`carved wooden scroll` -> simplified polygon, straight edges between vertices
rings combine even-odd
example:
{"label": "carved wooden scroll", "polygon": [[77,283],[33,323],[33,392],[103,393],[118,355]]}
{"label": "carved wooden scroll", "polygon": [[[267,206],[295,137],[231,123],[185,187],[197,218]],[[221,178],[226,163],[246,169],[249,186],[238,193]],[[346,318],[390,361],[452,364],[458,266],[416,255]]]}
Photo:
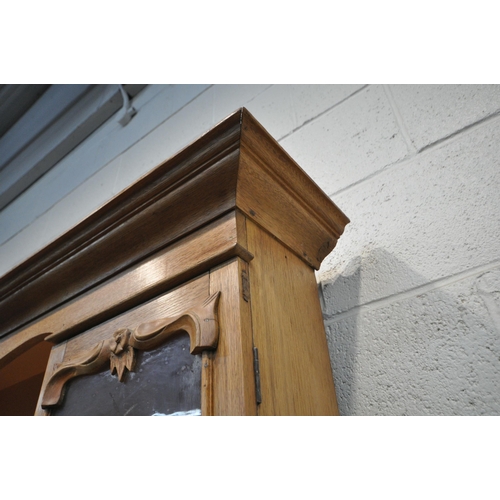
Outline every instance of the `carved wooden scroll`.
{"label": "carved wooden scroll", "polygon": [[217,309],[220,291],[212,295],[201,305],[173,318],[164,318],[139,325],[134,331],[126,328],[116,331],[111,338],[99,343],[82,357],[67,364],[62,364],[49,379],[42,398],[42,408],[47,408],[58,405],[62,402],[64,385],[71,379],[78,376],[96,373],[102,370],[108,363],[112,374],[116,373],[121,382],[125,370],[133,371],[136,357],[136,350],[151,350],[161,345],[170,337],[182,331],[187,332],[190,338],[190,354],[197,354],[205,350],[214,350],[217,346],[219,332],[217,314]]}

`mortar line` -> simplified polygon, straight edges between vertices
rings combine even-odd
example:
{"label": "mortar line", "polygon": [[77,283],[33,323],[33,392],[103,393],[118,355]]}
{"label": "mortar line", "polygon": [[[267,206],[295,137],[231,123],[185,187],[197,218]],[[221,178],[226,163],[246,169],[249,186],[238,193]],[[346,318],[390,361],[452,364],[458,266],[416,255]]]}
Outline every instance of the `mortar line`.
{"label": "mortar line", "polygon": [[258,97],[265,92],[270,89],[273,85],[274,84],[269,84],[271,85],[268,85],[263,89],[255,95],[250,99],[243,104],[244,105],[242,106],[247,105]]}
{"label": "mortar line", "polygon": [[419,151],[419,153],[426,152],[429,148],[433,148],[440,145],[442,143],[452,139],[460,134],[468,131],[468,130],[487,122],[499,116],[500,116],[500,110],[498,110],[472,123],[467,125],[458,130],[451,133],[446,136],[441,138],[430,144],[422,147]]}
{"label": "mortar line", "polygon": [[292,109],[293,123],[294,125],[298,123],[298,117],[296,112],[294,100],[292,94],[291,90],[290,92],[290,87],[287,86],[287,90],[288,98],[290,105],[291,111]]}
{"label": "mortar line", "polygon": [[329,112],[333,109],[342,104],[352,97],[366,89],[370,85],[366,84],[357,89],[347,96],[338,102],[334,104],[314,117],[310,118],[300,125],[294,128],[294,129],[278,139],[277,142],[279,142],[285,139],[293,134],[305,126],[313,122],[324,115]]}
{"label": "mortar line", "polygon": [[362,178],[332,193],[327,195],[332,198],[362,184],[366,181],[368,181],[385,172],[398,167],[407,165],[416,159],[416,158],[430,154],[436,149],[449,142],[450,144],[459,137],[462,133],[466,134],[473,131],[476,127],[480,127],[491,121],[500,118],[500,110],[447,136],[436,141],[424,147],[412,154],[394,162],[384,166]]}
{"label": "mortar line", "polygon": [[391,107],[397,123],[403,137],[407,145],[409,152],[413,153],[417,152],[417,148],[414,145],[403,119],[402,115],[391,91],[389,85],[383,84],[384,91]]}
{"label": "mortar line", "polygon": [[371,311],[399,301],[408,299],[449,285],[480,274],[487,272],[500,266],[500,258],[495,261],[460,272],[456,274],[435,280],[408,290],[370,301],[364,304],[357,305],[350,309],[334,315],[324,315],[324,322],[326,326],[334,323],[339,320],[355,315],[363,311]]}

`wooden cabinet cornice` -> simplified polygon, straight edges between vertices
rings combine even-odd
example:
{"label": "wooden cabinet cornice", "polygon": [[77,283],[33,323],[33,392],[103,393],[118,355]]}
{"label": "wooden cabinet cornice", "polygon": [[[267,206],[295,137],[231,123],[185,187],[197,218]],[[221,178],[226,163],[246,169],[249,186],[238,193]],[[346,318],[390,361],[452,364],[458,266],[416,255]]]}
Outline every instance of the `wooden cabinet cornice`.
{"label": "wooden cabinet cornice", "polygon": [[[218,326],[216,347],[198,349],[204,358],[202,401],[204,414],[334,414],[337,410],[325,336],[314,273],[342,233],[348,219],[246,110],[242,108],[131,186],[51,244],[0,279],[0,368],[42,339],[54,343],[37,411],[40,415],[51,408],[42,409],[43,392],[62,379],[55,366],[76,370],[72,358],[83,360],[97,342],[104,342],[109,356],[102,363],[107,364],[120,342],[110,340],[120,328],[128,330],[126,348],[139,349],[139,326],[147,330],[155,322],[182,315],[217,293],[220,297],[215,315]],[[262,403],[255,401],[254,346],[259,352]],[[185,327],[193,346],[195,331]],[[191,287],[197,289],[193,300]],[[317,383],[325,387],[312,389]]]}

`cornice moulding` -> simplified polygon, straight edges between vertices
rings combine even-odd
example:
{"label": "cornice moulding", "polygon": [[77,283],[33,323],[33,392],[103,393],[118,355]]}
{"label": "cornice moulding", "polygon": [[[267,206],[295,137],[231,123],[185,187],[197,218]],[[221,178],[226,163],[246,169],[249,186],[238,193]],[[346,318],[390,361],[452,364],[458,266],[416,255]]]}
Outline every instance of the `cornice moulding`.
{"label": "cornice moulding", "polygon": [[[221,122],[197,140],[147,174],[62,236],[0,279],[0,337],[5,337],[50,311],[104,284],[116,275],[125,273],[145,260],[230,213],[246,215],[282,242],[311,267],[318,269],[323,259],[334,247],[349,220],[251,115],[246,109],[242,108]],[[246,247],[244,230],[237,230],[234,244],[240,256]],[[201,265],[195,271],[205,271]],[[205,264],[213,265],[214,258]]]}

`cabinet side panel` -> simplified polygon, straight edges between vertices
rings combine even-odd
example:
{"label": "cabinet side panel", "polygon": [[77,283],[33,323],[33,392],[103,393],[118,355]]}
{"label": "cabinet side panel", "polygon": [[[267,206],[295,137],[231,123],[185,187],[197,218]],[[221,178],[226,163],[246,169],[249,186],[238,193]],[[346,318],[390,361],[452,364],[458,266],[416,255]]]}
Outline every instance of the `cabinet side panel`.
{"label": "cabinet side panel", "polygon": [[217,349],[212,355],[213,371],[213,385],[212,390],[214,415],[256,415],[255,385],[253,367],[252,335],[250,305],[243,297],[242,286],[242,271],[248,267],[245,262],[238,258],[227,264],[215,269],[210,272],[210,293],[221,291],[219,303],[219,341]]}
{"label": "cabinet side panel", "polygon": [[249,274],[251,286],[252,319],[254,342],[259,354],[262,401],[258,410],[259,415],[339,415],[324,326],[314,271],[275,239],[251,221],[247,220],[248,249],[255,257],[249,264]]}

